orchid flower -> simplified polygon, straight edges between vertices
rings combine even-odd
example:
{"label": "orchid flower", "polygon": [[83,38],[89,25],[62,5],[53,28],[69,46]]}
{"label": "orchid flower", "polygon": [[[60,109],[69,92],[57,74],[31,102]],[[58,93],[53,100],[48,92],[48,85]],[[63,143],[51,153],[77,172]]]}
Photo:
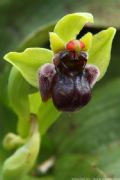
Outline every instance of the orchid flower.
{"label": "orchid flower", "polygon": [[109,63],[110,57],[111,46],[113,38],[115,34],[115,30],[112,26],[106,30],[104,30],[97,34],[93,35],[89,32],[79,39],[75,39],[85,25],[88,23],[93,23],[93,18],[92,14],[88,13],[73,13],[65,16],[57,22],[53,32],[50,32],[50,44],[51,50],[46,49],[42,48],[27,48],[23,53],[12,52],[8,53],[5,57],[5,59],[16,67],[20,71],[23,76],[31,85],[36,87],[40,89],[42,100],[46,101],[50,98],[52,98],[54,104],[57,109],[63,111],[74,111],[82,107],[88,103],[91,97],[91,90],[97,81],[102,78],[105,73]]}
{"label": "orchid flower", "polygon": [[[45,133],[50,126],[57,119],[61,112],[59,111],[73,111],[78,110],[89,102],[91,98],[91,91],[96,82],[100,80],[104,75],[109,64],[112,44],[113,39],[116,31],[115,28],[111,27],[94,35],[89,32],[79,39],[76,37],[87,23],[93,23],[93,16],[89,13],[73,13],[65,16],[57,22],[53,32],[50,32],[50,44],[51,50],[43,48],[29,48],[22,52],[11,52],[5,55],[4,59],[14,66],[11,71],[8,86],[8,92],[11,105],[18,116],[18,133],[20,137],[10,133],[7,134],[4,140],[4,146],[8,149],[16,147],[21,144],[25,144],[18,149],[15,153],[4,162],[2,176],[6,178],[17,179],[27,174],[33,166],[39,152],[41,136]],[[32,131],[25,142],[21,138],[27,137],[30,124]],[[37,89],[37,93],[30,92],[31,85]],[[48,100],[52,98],[52,102]],[[12,138],[12,141],[8,141]],[[31,116],[33,120],[31,121]]]}

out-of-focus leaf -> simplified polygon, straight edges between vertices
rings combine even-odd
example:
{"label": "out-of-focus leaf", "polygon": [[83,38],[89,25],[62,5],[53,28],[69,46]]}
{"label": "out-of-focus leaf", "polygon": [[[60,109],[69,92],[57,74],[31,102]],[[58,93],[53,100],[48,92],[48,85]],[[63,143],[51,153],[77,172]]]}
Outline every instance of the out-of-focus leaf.
{"label": "out-of-focus leaf", "polygon": [[89,157],[77,154],[76,155],[70,154],[68,155],[62,155],[64,156],[57,160],[56,165],[57,163],[55,170],[55,179],[60,180],[65,180],[81,178],[92,178],[90,179],[97,178],[106,178],[106,175],[102,171],[97,168],[94,167],[94,159],[93,161],[92,157]]}
{"label": "out-of-focus leaf", "polygon": [[7,64],[9,65],[5,67],[2,73],[0,73],[0,103],[4,104],[4,105],[8,106],[8,102],[9,104],[8,99],[8,93],[7,89],[8,85],[8,78],[10,71],[10,64]]}
{"label": "out-of-focus leaf", "polygon": [[9,152],[5,151],[3,147],[2,142],[4,135],[10,131],[10,130],[14,132],[15,132],[16,122],[16,116],[13,114],[14,113],[9,110],[11,109],[8,109],[4,106],[0,104],[0,167],[6,157],[10,154]]}
{"label": "out-of-focus leaf", "polygon": [[100,75],[99,79],[103,77],[106,71],[109,64],[110,59],[111,55],[111,52],[112,42],[116,32],[115,28],[110,27],[110,28],[106,29],[108,30],[102,30],[104,31],[100,32],[94,36],[93,37],[92,46],[89,52],[89,56],[88,63],[96,65],[100,70]]}
{"label": "out-of-focus leaf", "polygon": [[16,67],[21,73],[26,80],[32,85],[36,87],[38,87],[38,78],[37,80],[38,74],[38,70],[41,66],[42,64],[47,63],[51,61],[52,61],[53,53],[52,51],[46,49],[40,48],[29,48],[24,51],[25,52],[19,53],[15,52],[11,52],[5,55],[4,59]]}
{"label": "out-of-focus leaf", "polygon": [[23,42],[22,42],[18,48],[19,51],[23,50],[29,47],[39,47],[37,46],[42,47],[44,47],[48,45],[49,43],[49,32],[53,31],[55,23],[56,22],[49,24],[48,24],[42,27],[40,27],[36,30],[38,31],[35,31],[27,36]]}
{"label": "out-of-focus leaf", "polygon": [[35,119],[31,119],[31,125],[30,134],[28,139],[25,145],[24,145],[17,150],[16,151],[13,155],[6,160],[3,165],[2,174],[3,179],[8,180],[18,180],[16,179],[22,180],[25,175],[30,171],[34,164],[36,159],[39,152],[40,144],[40,134],[38,128],[37,120]]}
{"label": "out-of-focus leaf", "polygon": [[[120,130],[119,132],[120,127],[119,114],[120,101],[118,97],[120,96],[120,90],[119,92],[120,84],[120,80],[118,79],[117,79],[105,85],[93,92],[93,97],[90,103],[84,108],[80,111],[75,113],[70,114],[62,114],[59,119],[51,130],[51,132],[49,135],[56,144],[56,146],[59,146],[58,151],[61,152],[69,152],[94,153],[103,149],[110,144],[115,141],[119,141],[120,137]],[[62,129],[62,134],[61,132]],[[53,135],[56,134],[55,136]]]}
{"label": "out-of-focus leaf", "polygon": [[119,172],[120,166],[120,141],[115,141],[117,142],[114,142],[108,146],[109,147],[105,149],[98,154],[97,155],[97,166],[103,170],[107,176],[108,177],[115,178],[119,178],[120,176],[120,170]]}
{"label": "out-of-focus leaf", "polygon": [[[119,99],[120,93],[119,89],[120,87],[120,80],[117,79],[103,86],[94,92],[92,101],[85,108],[78,112],[73,114],[62,114],[59,119],[53,127],[49,133],[49,139],[57,149],[57,153],[58,165],[59,167],[59,157],[61,164],[59,168],[65,169],[65,176],[67,171],[66,169],[70,163],[63,167],[65,161],[64,157],[69,153],[70,155],[79,154],[84,156],[88,155],[94,158],[93,164],[99,169],[108,177],[119,177],[120,175],[119,169],[120,163],[120,157],[119,159],[120,154],[119,147],[120,137],[120,133],[119,128],[120,130],[119,111],[120,103]],[[80,163],[75,166],[75,170],[69,170],[71,173],[76,170],[77,166],[80,171],[81,163]],[[62,160],[62,156],[64,156],[63,158]],[[77,173],[76,171],[76,175],[78,175]],[[64,173],[63,176],[64,178]]]}
{"label": "out-of-focus leaf", "polygon": [[89,156],[85,155],[75,154],[64,155],[59,158],[58,159],[56,163],[55,172],[55,176],[57,180],[61,179],[64,180],[68,180],[72,178],[83,178],[87,177],[92,178],[98,177],[105,178],[118,178],[120,177],[120,173],[119,169],[120,165],[120,143],[118,142],[114,142],[116,143],[111,143],[108,147],[102,150],[96,154]]}
{"label": "out-of-focus leaf", "polygon": [[40,177],[42,178],[35,177],[27,176],[28,177],[24,177],[23,180],[56,180],[52,177],[47,176],[49,177],[42,177],[44,178]]}
{"label": "out-of-focus leaf", "polygon": [[93,18],[92,14],[88,13],[72,13],[74,14],[70,14],[65,16],[61,19],[59,20],[55,26],[54,31],[63,41],[67,43],[68,42],[71,40],[76,38],[76,37],[79,33],[85,24],[89,22],[93,23]]}

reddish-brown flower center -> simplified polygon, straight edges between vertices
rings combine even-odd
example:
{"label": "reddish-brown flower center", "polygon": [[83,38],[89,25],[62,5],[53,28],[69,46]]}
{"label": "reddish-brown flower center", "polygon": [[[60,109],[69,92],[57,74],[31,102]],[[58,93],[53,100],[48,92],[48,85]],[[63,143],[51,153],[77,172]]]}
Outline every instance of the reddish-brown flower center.
{"label": "reddish-brown flower center", "polygon": [[78,40],[73,40],[69,41],[66,45],[66,50],[79,52],[81,50],[86,47],[85,46],[85,45],[82,41]]}
{"label": "reddish-brown flower center", "polygon": [[82,52],[77,53],[79,52],[64,50],[66,51],[63,51],[59,53],[54,57],[53,61],[55,65],[56,69],[62,73],[72,76],[79,74],[83,71],[87,62],[87,55],[86,53],[81,51]]}

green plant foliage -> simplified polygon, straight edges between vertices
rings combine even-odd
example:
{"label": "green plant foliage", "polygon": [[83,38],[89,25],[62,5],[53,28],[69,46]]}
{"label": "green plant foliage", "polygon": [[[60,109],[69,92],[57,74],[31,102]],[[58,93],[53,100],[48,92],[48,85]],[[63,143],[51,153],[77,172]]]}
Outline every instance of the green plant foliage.
{"label": "green plant foliage", "polygon": [[5,149],[3,147],[2,141],[6,133],[8,133],[10,131],[15,132],[16,124],[17,121],[16,120],[17,117],[12,113],[14,112],[9,111],[11,110],[5,107],[6,106],[1,105],[1,101],[0,103],[0,123],[1,121],[0,130],[0,169],[1,167],[3,162],[8,155],[10,155],[10,152],[5,151]]}
{"label": "green plant foliage", "polygon": [[[86,108],[84,108],[80,111],[76,113],[70,114],[63,114],[59,119],[54,127],[51,132],[51,134],[57,133],[60,134],[62,128],[63,129],[65,134],[57,135],[54,138],[55,142],[59,144],[61,140],[61,145],[59,149],[60,152],[76,152],[87,153],[89,152],[94,153],[99,150],[99,151],[103,149],[111,143],[116,142],[119,140],[120,133],[119,130],[120,121],[119,120],[119,112],[120,102],[118,98],[120,94],[119,88],[120,86],[120,79],[115,79],[117,80],[112,80],[112,82],[106,83],[107,84],[100,87],[93,92],[93,97],[91,101]],[[68,132],[71,136],[71,138],[67,138],[67,137]],[[74,138],[77,141],[73,141]],[[82,138],[77,138],[77,137],[81,137]],[[66,121],[62,120],[66,119]],[[65,141],[65,137],[66,135],[66,139]],[[99,143],[101,143],[100,147]],[[73,129],[72,127],[73,124]]]}
{"label": "green plant foliage", "polygon": [[[26,143],[26,144],[21,147],[9,158],[5,161],[3,166],[2,175],[3,179],[8,180],[13,180],[22,179],[29,171],[32,167],[33,166],[38,154],[40,146],[40,134],[38,128],[37,121],[36,121],[33,119],[31,123],[30,137],[29,138]],[[34,145],[35,143],[35,147]]]}
{"label": "green plant foliage", "polygon": [[[58,172],[60,167],[59,161],[59,157],[60,159],[62,171],[66,176],[64,179],[64,174],[62,179],[65,180],[74,175],[74,176],[81,177],[78,170],[76,173],[76,168],[77,166],[81,167],[83,163],[79,163],[80,161],[75,160],[75,166],[72,171],[70,170],[72,166],[70,163],[64,161],[66,156],[69,154],[69,159],[72,156],[77,159],[75,155],[82,156],[82,160],[86,159],[90,162],[91,166],[93,165],[97,168],[101,170],[107,177],[116,177],[116,178],[120,177],[120,173],[119,169],[120,163],[119,155],[120,157],[119,144],[120,134],[119,127],[120,129],[119,113],[120,103],[119,99],[120,93],[119,89],[120,87],[120,79],[117,79],[110,82],[98,89],[93,93],[93,98],[89,105],[81,111],[73,114],[62,114],[59,119],[49,133],[50,141],[52,140],[55,147],[59,147],[57,150],[57,155],[58,163],[55,168],[59,167],[57,170]],[[71,175],[67,174],[69,171]],[[91,160],[88,158],[93,158]]]}
{"label": "green plant foliage", "polygon": [[18,116],[19,121],[18,124],[18,131],[22,136],[26,136],[28,132],[29,122],[28,124],[30,114],[29,105],[28,92],[29,94],[29,85],[15,67],[13,67],[10,74],[9,78],[8,89],[8,93],[10,105],[15,112]]}
{"label": "green plant foliage", "polygon": [[27,176],[28,177],[24,177],[23,180],[56,180],[52,177],[47,176],[49,177],[45,177],[41,178],[43,177],[39,178],[35,177]]}
{"label": "green plant foliage", "polygon": [[50,22],[52,23],[42,26],[38,27],[38,29],[34,31],[21,42],[18,48],[19,51],[24,51],[26,48],[31,47],[29,48],[34,47],[41,47],[48,46],[49,32],[52,32],[54,28],[55,22]]}
{"label": "green plant foliage", "polygon": [[107,177],[104,173],[104,172],[99,169],[95,167],[94,166],[94,160],[93,162],[92,157],[93,156],[89,157],[82,155],[77,155],[68,154],[70,155],[65,155],[58,160],[57,161],[55,176],[55,179],[60,180],[66,180],[78,178],[92,178],[90,179],[97,178],[107,178]]}

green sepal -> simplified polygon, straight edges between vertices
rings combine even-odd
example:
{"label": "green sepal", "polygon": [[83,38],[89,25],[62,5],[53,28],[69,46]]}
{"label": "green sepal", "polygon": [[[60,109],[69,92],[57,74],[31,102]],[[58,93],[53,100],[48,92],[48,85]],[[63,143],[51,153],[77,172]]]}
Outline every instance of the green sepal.
{"label": "green sepal", "polygon": [[104,75],[108,67],[111,55],[111,52],[112,42],[116,32],[116,29],[112,27],[111,27],[106,30],[104,30],[100,32],[93,36],[93,39],[92,46],[89,52],[89,57],[88,62],[89,64],[93,64],[97,66],[99,68],[100,72],[99,80],[100,79],[104,76]]}
{"label": "green sepal", "polygon": [[61,38],[55,33],[54,32],[50,32],[49,34],[50,38],[50,45],[53,52],[56,53],[65,49],[65,44]]}
{"label": "green sepal", "polygon": [[37,87],[38,87],[38,78],[37,80],[38,74],[38,70],[43,64],[51,62],[51,61],[53,57],[53,52],[49,50],[42,48],[29,48],[24,51],[25,52],[20,53],[16,52],[11,52],[5,55],[4,58],[7,61],[17,68],[21,73],[23,76],[32,86]]}
{"label": "green sepal", "polygon": [[77,34],[79,34],[79,33],[86,23],[91,22],[89,23],[93,23],[93,18],[92,14],[88,13],[72,13],[74,14],[69,14],[65,16],[57,22],[56,27],[55,25],[54,31],[65,43],[69,42],[71,40],[76,39]]}
{"label": "green sepal", "polygon": [[85,44],[85,47],[81,50],[85,51],[89,51],[92,45],[92,41],[93,37],[92,33],[89,32],[83,36],[80,40]]}

